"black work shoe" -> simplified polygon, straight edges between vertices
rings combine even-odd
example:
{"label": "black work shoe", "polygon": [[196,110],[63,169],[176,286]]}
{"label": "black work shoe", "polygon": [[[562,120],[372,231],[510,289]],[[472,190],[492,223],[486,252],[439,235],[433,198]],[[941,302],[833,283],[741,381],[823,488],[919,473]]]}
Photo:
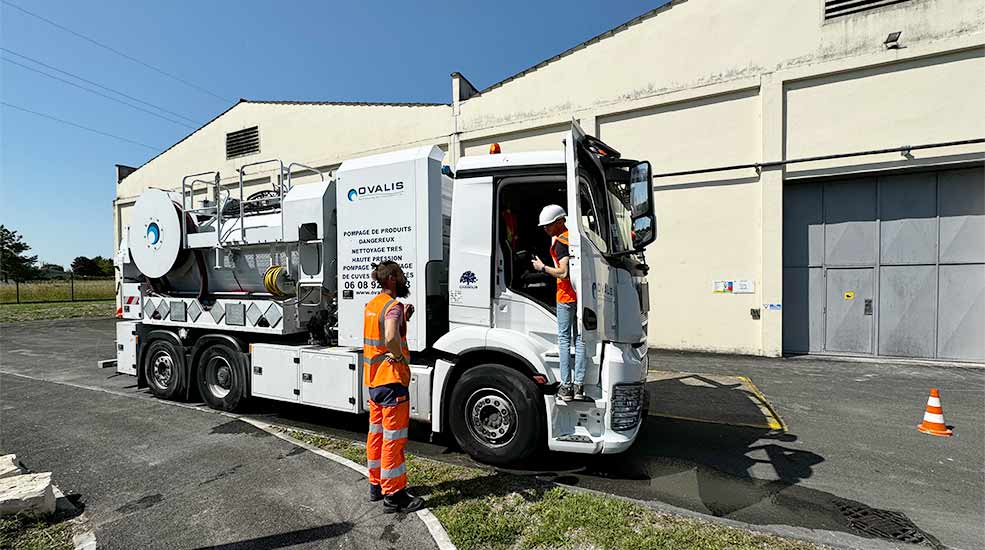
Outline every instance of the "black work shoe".
{"label": "black work shoe", "polygon": [[568,384],[562,384],[559,388],[557,393],[557,397],[566,402],[573,400],[573,390],[572,385]]}
{"label": "black work shoe", "polygon": [[584,386],[580,384],[575,386],[574,395],[574,400],[582,401],[587,400],[586,395],[584,391]]}
{"label": "black work shoe", "polygon": [[376,502],[384,499],[382,491],[381,486],[377,484],[370,484],[369,497],[369,502]]}
{"label": "black work shoe", "polygon": [[413,496],[405,490],[401,490],[396,493],[390,495],[386,495],[383,500],[384,513],[398,513],[396,512],[409,513],[414,512],[424,507],[424,501],[422,498]]}

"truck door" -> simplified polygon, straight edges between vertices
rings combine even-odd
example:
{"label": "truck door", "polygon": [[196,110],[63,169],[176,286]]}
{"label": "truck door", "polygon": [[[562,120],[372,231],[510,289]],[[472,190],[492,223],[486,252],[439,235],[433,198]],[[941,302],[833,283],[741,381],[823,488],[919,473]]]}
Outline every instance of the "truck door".
{"label": "truck door", "polygon": [[577,318],[588,356],[593,356],[598,343],[605,340],[613,341],[616,336],[614,323],[617,319],[615,274],[613,269],[603,258],[608,246],[607,232],[609,228],[606,213],[604,190],[604,175],[593,165],[581,166],[579,157],[593,154],[583,146],[585,134],[576,122],[572,122],[571,129],[566,138],[565,144],[567,204],[570,258],[569,263],[569,273],[577,294],[578,306]]}

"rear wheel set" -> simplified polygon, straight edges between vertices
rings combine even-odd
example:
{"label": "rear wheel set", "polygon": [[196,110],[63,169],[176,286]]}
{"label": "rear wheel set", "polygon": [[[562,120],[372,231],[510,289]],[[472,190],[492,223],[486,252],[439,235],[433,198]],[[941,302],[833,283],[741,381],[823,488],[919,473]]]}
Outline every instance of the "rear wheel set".
{"label": "rear wheel set", "polygon": [[[247,356],[224,342],[216,342],[209,345],[197,355],[194,372],[194,382],[200,396],[211,408],[224,411],[234,411],[247,397]],[[183,398],[193,381],[183,347],[166,338],[158,338],[149,344],[144,355],[143,368],[144,377],[152,393],[160,399],[175,400]]]}

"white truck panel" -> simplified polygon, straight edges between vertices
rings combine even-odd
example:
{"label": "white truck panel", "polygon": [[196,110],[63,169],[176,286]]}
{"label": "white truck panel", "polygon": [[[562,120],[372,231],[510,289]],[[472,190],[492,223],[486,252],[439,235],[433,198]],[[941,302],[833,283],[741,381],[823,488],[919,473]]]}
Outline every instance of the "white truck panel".
{"label": "white truck panel", "polygon": [[411,351],[421,351],[427,347],[427,317],[424,313],[426,292],[425,269],[429,262],[442,260],[442,179],[440,162],[443,154],[437,146],[431,146],[345,161],[341,166],[336,177],[338,212],[338,230],[339,346],[362,346],[364,306],[380,291],[371,280],[372,264],[391,259],[400,264],[408,279],[411,294],[403,301],[414,305],[419,311],[408,324],[407,340]]}
{"label": "white truck panel", "polygon": [[300,403],[346,412],[357,413],[359,408],[359,398],[362,387],[361,371],[358,367],[361,361],[360,352],[333,348],[329,349],[316,348],[301,350],[300,359],[301,378],[300,389]]}
{"label": "white truck panel", "polygon": [[[490,326],[490,307],[491,291],[493,283],[490,260],[492,256],[492,232],[494,225],[488,215],[462,215],[452,217],[451,230],[451,248],[455,252],[450,259],[449,272],[449,321],[452,328],[462,325],[477,325]],[[469,205],[469,210],[477,212],[492,212],[492,177],[465,178],[456,182],[455,200]]]}
{"label": "white truck panel", "polygon": [[122,321],[116,323],[117,360],[116,367],[116,372],[122,374],[137,375],[137,325],[140,323],[136,321]]}
{"label": "white truck panel", "polygon": [[251,349],[251,394],[254,396],[296,403],[300,401],[300,360],[301,346],[270,344],[252,344]]}

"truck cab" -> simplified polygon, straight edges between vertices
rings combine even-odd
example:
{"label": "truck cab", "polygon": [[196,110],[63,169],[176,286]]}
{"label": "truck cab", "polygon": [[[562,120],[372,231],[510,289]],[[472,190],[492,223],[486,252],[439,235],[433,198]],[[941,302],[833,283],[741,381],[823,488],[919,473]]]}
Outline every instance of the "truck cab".
{"label": "truck cab", "polygon": [[[446,403],[450,410],[448,421],[459,444],[472,454],[492,463],[520,455],[545,437],[550,450],[589,453],[615,453],[626,449],[635,439],[641,418],[647,367],[645,273],[642,251],[655,238],[649,163],[622,159],[618,152],[572,125],[561,151],[551,152],[494,154],[462,158],[456,166],[452,211],[448,293],[449,331],[433,344],[455,367],[448,376],[455,390]],[[577,294],[577,323],[586,347],[586,400],[565,402],[555,397],[560,382],[559,354],[571,351],[558,349],[554,277],[533,270],[531,260],[536,256],[550,263],[550,237],[537,225],[538,212],[548,204],[560,204],[566,209],[570,247],[569,274]],[[448,382],[437,376],[436,390]]]}

